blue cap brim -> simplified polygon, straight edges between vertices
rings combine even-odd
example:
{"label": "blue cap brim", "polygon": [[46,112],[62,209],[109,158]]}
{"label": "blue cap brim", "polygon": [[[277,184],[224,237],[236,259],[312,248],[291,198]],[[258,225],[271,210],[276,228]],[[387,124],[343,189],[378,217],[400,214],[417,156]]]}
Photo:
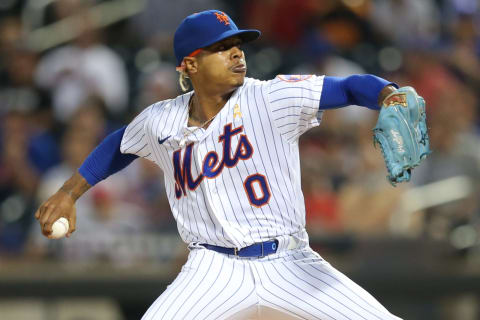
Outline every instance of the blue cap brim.
{"label": "blue cap brim", "polygon": [[221,34],[217,37],[203,44],[201,48],[203,48],[211,45],[215,43],[234,36],[239,36],[242,41],[242,43],[245,43],[250,42],[257,39],[261,34],[262,33],[258,30],[252,29],[249,29],[245,30],[229,30]]}

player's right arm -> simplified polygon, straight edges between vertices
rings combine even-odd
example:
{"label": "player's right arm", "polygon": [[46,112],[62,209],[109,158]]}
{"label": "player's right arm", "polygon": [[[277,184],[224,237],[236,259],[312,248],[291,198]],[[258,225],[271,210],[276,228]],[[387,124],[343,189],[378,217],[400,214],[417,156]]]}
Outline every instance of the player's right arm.
{"label": "player's right arm", "polygon": [[77,199],[81,197],[91,186],[79,172],[76,172],[72,177],[67,180],[61,188],[41,205],[35,214],[35,218],[39,221],[42,233],[44,236],[49,237],[52,231],[52,225],[59,217],[65,217],[69,222],[69,229],[66,236],[68,237],[76,230],[76,212],[75,203]]}
{"label": "player's right arm", "polygon": [[48,238],[52,231],[52,226],[55,221],[61,217],[65,217],[69,222],[68,238],[75,230],[76,226],[76,217],[75,202],[87,191],[96,184],[129,165],[138,156],[130,154],[125,154],[121,153],[120,148],[121,143],[126,127],[124,127],[106,137],[99,146],[96,147],[85,160],[79,170],[72,175],[62,186],[58,191],[43,203],[35,213],[35,218],[39,221],[42,232]]}
{"label": "player's right arm", "polygon": [[76,215],[75,202],[87,191],[94,185],[126,167],[133,161],[140,156],[145,156],[143,153],[147,150],[143,132],[144,127],[143,125],[148,113],[148,108],[136,117],[128,127],[124,127],[114,132],[105,138],[90,154],[83,163],[79,170],[72,175],[63,185],[58,191],[42,204],[36,212],[34,217],[39,221],[43,236],[49,237],[52,231],[52,226],[55,221],[61,217],[65,217],[69,222],[68,238],[75,230],[76,226]]}
{"label": "player's right arm", "polygon": [[[134,160],[140,156],[142,156],[145,149],[142,145],[146,143],[142,137],[143,125],[147,112],[141,112],[128,127],[124,127],[107,136],[90,154],[85,160],[79,169],[63,185],[60,189],[41,205],[35,214],[35,217],[38,221],[42,230],[42,234],[49,237],[52,232],[52,226],[55,221],[61,217],[65,217],[69,223],[68,237],[75,231],[76,221],[76,217],[75,202],[94,185],[126,167]],[[129,150],[125,150],[126,141],[130,146]]]}

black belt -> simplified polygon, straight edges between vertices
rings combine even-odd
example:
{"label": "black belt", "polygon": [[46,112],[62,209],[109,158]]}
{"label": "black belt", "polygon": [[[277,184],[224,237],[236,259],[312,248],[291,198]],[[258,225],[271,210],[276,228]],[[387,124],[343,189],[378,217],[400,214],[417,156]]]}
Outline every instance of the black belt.
{"label": "black belt", "polygon": [[278,240],[273,240],[254,244],[240,249],[236,248],[230,248],[213,245],[207,244],[199,244],[210,250],[225,254],[233,255],[241,257],[263,257],[272,254],[276,252],[278,247]]}

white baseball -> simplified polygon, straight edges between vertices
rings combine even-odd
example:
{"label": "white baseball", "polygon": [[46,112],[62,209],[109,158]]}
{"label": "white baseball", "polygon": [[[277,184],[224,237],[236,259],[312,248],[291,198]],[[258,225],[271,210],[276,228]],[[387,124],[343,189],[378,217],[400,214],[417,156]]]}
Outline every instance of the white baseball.
{"label": "white baseball", "polygon": [[52,228],[51,238],[57,239],[61,238],[65,236],[69,229],[69,223],[67,219],[63,217],[61,217],[53,223]]}

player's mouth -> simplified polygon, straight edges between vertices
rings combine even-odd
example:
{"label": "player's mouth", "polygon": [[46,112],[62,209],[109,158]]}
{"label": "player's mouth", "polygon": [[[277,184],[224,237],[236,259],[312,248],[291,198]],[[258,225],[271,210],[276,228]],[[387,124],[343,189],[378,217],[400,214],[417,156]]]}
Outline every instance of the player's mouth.
{"label": "player's mouth", "polygon": [[235,73],[245,73],[247,69],[246,65],[242,63],[235,65],[230,69]]}

